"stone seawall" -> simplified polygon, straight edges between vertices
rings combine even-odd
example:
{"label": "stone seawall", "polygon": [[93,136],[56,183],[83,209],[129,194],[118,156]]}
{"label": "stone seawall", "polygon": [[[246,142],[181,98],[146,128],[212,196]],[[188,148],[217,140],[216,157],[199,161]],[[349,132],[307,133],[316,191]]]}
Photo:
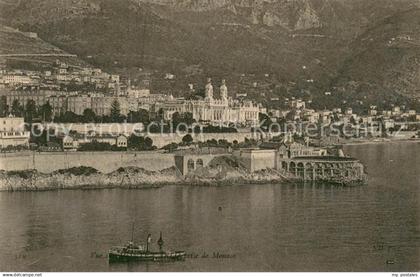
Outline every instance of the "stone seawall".
{"label": "stone seawall", "polygon": [[[244,142],[245,138],[250,139],[259,139],[258,134],[250,132],[240,132],[236,133],[211,133],[191,134],[195,142],[205,142],[208,140],[216,139],[217,140],[224,139],[229,142],[233,142],[235,140],[239,142]],[[146,136],[150,137],[153,141],[154,145],[160,148],[164,146],[173,142],[178,143],[182,142],[182,138],[188,133],[178,135],[174,133],[172,134],[150,134]]]}
{"label": "stone seawall", "polygon": [[174,166],[174,158],[172,154],[164,154],[157,152],[68,152],[46,153],[21,152],[19,153],[14,153],[0,154],[0,170],[12,171],[19,170],[30,170],[34,169],[43,173],[50,173],[56,170],[83,166],[95,168],[101,172],[105,173],[109,173],[114,171],[121,167],[138,167],[153,171],[159,171]]}

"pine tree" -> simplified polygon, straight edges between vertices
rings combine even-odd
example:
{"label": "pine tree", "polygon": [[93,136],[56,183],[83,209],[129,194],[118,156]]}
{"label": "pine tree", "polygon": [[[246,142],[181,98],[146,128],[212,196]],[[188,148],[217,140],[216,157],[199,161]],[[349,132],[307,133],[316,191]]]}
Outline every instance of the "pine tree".
{"label": "pine tree", "polygon": [[7,115],[8,111],[8,108],[6,96],[1,96],[0,99],[0,116],[3,117],[7,116],[8,114]]}
{"label": "pine tree", "polygon": [[28,100],[26,105],[25,108],[25,121],[31,123],[36,116],[37,108],[36,109],[36,104],[34,100]]}
{"label": "pine tree", "polygon": [[96,116],[96,115],[92,109],[85,109],[83,112],[83,121],[87,123],[95,122]]}
{"label": "pine tree", "polygon": [[11,112],[13,116],[20,117],[23,115],[23,109],[21,105],[17,99],[15,99],[14,101],[13,99],[12,105]]}
{"label": "pine tree", "polygon": [[45,104],[40,107],[39,112],[41,117],[44,121],[49,122],[52,120],[52,107],[49,102],[48,100]]}
{"label": "pine tree", "polygon": [[112,102],[111,107],[111,118],[112,122],[119,122],[121,117],[120,110],[120,104],[118,100],[116,99]]}

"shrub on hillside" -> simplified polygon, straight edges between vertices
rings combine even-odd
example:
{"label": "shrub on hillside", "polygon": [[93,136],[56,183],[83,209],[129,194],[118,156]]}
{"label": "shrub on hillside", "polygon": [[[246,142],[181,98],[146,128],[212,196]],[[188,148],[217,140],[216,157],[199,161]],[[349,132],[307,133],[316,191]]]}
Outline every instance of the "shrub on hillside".
{"label": "shrub on hillside", "polygon": [[77,176],[87,176],[98,173],[100,172],[96,169],[92,167],[81,166],[79,167],[74,167],[66,169],[61,169],[54,172],[56,174],[69,174]]}

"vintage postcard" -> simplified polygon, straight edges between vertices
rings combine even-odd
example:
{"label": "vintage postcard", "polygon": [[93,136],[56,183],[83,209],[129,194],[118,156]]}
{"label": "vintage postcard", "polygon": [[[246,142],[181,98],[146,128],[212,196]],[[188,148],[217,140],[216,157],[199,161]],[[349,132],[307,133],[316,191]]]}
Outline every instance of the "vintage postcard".
{"label": "vintage postcard", "polygon": [[0,0],[0,271],[4,276],[25,277],[106,272],[113,275],[144,272],[269,272],[286,273],[345,272],[381,273],[385,276],[419,276],[420,259],[420,0]]}

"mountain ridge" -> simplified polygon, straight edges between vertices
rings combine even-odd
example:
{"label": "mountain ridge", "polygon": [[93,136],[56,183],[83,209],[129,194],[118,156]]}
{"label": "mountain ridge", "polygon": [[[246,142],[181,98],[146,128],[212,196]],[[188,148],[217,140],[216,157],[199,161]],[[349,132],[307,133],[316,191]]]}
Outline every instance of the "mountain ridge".
{"label": "mountain ridge", "polygon": [[[147,68],[161,72],[171,72],[177,75],[192,74],[201,79],[208,75],[215,76],[248,73],[271,74],[277,76],[276,84],[285,87],[291,82],[309,79],[315,80],[315,84],[292,88],[297,91],[302,89],[315,91],[319,96],[335,87],[341,87],[350,94],[357,95],[357,89],[348,89],[350,83],[371,84],[377,90],[383,90],[389,95],[395,93],[414,98],[418,96],[416,78],[400,77],[411,76],[416,69],[411,61],[420,55],[416,50],[399,51],[403,63],[399,64],[399,74],[394,73],[386,58],[389,49],[381,46],[378,52],[382,65],[375,65],[376,61],[361,53],[369,52],[373,46],[362,39],[370,32],[373,37],[381,35],[381,26],[386,26],[386,20],[401,13],[418,9],[420,3],[415,0],[381,0],[377,1],[345,0],[225,0],[221,1],[203,0],[156,1],[144,0],[28,0],[14,6],[1,9],[2,22],[23,30],[38,32],[41,38],[69,52],[78,54],[82,58],[91,57],[88,61],[99,66],[112,70],[116,68]],[[397,26],[400,22],[417,27],[417,23],[398,18],[390,23]],[[384,75],[371,74],[375,67],[384,69]],[[384,81],[383,76],[390,79]],[[190,73],[191,68],[197,69]]]}

